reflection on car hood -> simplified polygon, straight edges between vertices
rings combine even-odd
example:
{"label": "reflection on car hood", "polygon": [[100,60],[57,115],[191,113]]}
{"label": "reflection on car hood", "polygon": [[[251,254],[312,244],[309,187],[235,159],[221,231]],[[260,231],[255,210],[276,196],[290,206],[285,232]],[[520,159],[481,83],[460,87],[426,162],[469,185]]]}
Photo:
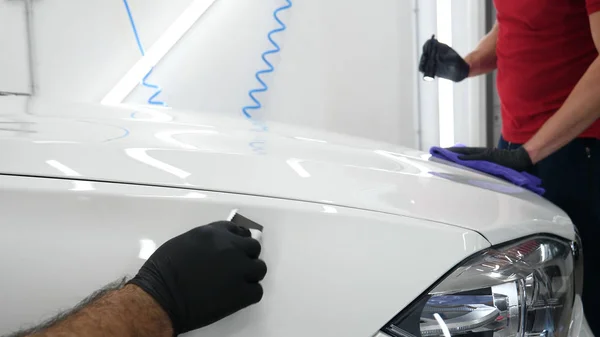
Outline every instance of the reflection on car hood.
{"label": "reflection on car hood", "polygon": [[437,221],[478,231],[494,243],[538,232],[547,232],[571,238],[573,230],[570,221],[562,211],[541,197],[498,179],[433,159],[427,153],[358,138],[273,123],[262,123],[242,118],[224,117],[214,113],[181,112],[165,109],[118,107],[69,103],[62,104],[32,100],[26,102],[21,98],[1,98],[0,106],[0,173],[7,174],[70,178],[227,192],[332,204]]}

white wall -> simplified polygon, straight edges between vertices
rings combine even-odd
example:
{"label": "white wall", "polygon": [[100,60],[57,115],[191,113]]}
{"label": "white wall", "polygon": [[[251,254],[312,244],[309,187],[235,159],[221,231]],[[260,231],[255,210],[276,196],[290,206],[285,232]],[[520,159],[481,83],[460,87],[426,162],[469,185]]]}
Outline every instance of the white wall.
{"label": "white wall", "polygon": [[[414,74],[417,70],[412,27],[413,21],[411,1],[383,0],[365,1],[331,0],[296,0],[290,11],[281,13],[281,17],[289,28],[275,38],[283,48],[281,54],[270,58],[276,69],[274,73],[264,77],[270,88],[267,93],[259,95],[264,106],[262,110],[255,113],[256,118],[281,121],[371,138],[414,147],[416,143],[416,132],[414,126]],[[261,53],[271,47],[265,35],[277,25],[272,17],[273,10],[286,2],[282,0],[266,0],[259,2],[221,0],[216,2],[181,42],[156,68],[152,79],[165,89],[161,96],[171,107],[239,115],[243,106],[252,103],[248,97],[248,90],[258,86],[253,73],[265,67],[260,58]],[[143,103],[152,91],[139,86],[127,102]]]}
{"label": "white wall", "polygon": [[[295,0],[293,8],[282,16],[290,28],[277,38],[283,48],[282,54],[271,58],[276,68],[275,73],[266,77],[270,90],[261,97],[264,107],[257,117],[314,127],[415,147],[417,143],[416,95],[415,86],[417,59],[412,2],[407,0]],[[242,106],[251,103],[247,95],[248,90],[257,86],[253,73],[264,67],[259,55],[269,47],[266,37],[267,32],[275,26],[272,16],[273,10],[283,4],[285,0],[240,1],[235,0],[218,0],[155,69],[152,80],[164,88],[161,98],[174,108],[208,111],[221,114],[240,114]],[[140,56],[121,0],[33,0],[34,74],[36,95],[46,98],[98,102],[137,60]],[[147,49],[188,5],[190,0],[129,0],[143,41]],[[139,86],[126,102],[144,104],[151,92]]]}
{"label": "white wall", "polygon": [[[461,143],[473,146],[484,146],[486,142],[486,104],[485,77],[479,77],[465,80],[459,83],[451,84],[452,90],[452,109],[440,112],[439,99],[440,92],[438,82],[427,82],[419,81],[418,87],[420,100],[421,140],[423,149],[440,145],[440,113],[452,113],[454,122],[452,129],[454,136],[454,143]],[[485,34],[485,3],[480,0],[451,1],[451,41],[444,41],[437,36],[441,43],[449,43],[460,54],[464,57],[477,46],[478,42]],[[421,47],[432,35],[438,33],[437,20],[437,0],[416,0],[419,8],[418,21],[418,43]]]}
{"label": "white wall", "polygon": [[[473,146],[486,146],[486,103],[485,76],[480,76],[475,78],[471,78],[454,85],[454,100],[455,142]],[[461,1],[452,1],[452,8],[453,48],[462,55],[465,56],[477,46],[481,38],[487,33],[485,29],[485,1],[477,0],[465,0]]]}
{"label": "white wall", "polygon": [[[422,75],[418,75],[416,87],[418,90],[419,117],[420,133],[419,131],[421,149],[427,149],[433,146],[438,146],[440,143],[438,86],[436,82],[426,82],[422,80]],[[430,39],[433,34],[437,34],[437,24],[436,20],[437,14],[437,9],[436,0],[412,0],[418,8],[417,15],[417,56],[419,59],[422,54],[422,46]]]}
{"label": "white wall", "polygon": [[27,44],[25,3],[18,1],[0,1],[0,92],[7,92],[23,94],[31,94],[29,75],[28,48]]}
{"label": "white wall", "polygon": [[[83,101],[99,101],[140,56],[123,4],[122,0],[44,0],[33,2],[33,18],[32,23],[34,42],[36,95],[43,97]],[[150,46],[187,6],[190,0],[129,0],[143,43]]]}
{"label": "white wall", "polygon": [[[270,58],[277,70],[266,78],[271,90],[259,96],[264,106],[256,117],[330,130],[425,149],[439,144],[439,118],[437,85],[422,82],[416,70],[422,44],[436,31],[436,0],[374,0],[370,2],[354,0],[294,0],[293,8],[281,16],[289,26],[287,31],[275,37],[283,47],[282,54]],[[276,26],[271,13],[285,0],[242,1],[218,0],[155,69],[152,80],[165,90],[160,97],[172,107],[225,114],[239,114],[242,106],[252,103],[247,96],[248,90],[257,86],[253,73],[264,67],[259,55],[270,46],[266,38],[267,32]],[[33,34],[34,58],[33,77],[38,97],[98,102],[140,56],[121,0],[45,0],[33,2]],[[0,91],[14,89],[28,93],[29,76],[25,58],[23,0],[0,0],[0,16],[12,20],[1,20],[0,27],[14,32],[3,36],[3,44],[15,48],[5,48],[1,54],[3,78]],[[485,141],[485,91],[482,77],[454,85],[455,141],[471,145],[483,145]],[[189,4],[192,0],[129,0],[144,44],[148,48]],[[463,56],[472,49],[483,34],[484,5],[480,0],[466,0],[452,2],[453,45]],[[144,104],[152,91],[139,86],[126,102]],[[413,6],[420,8],[415,15]],[[414,25],[418,16],[418,28]]]}

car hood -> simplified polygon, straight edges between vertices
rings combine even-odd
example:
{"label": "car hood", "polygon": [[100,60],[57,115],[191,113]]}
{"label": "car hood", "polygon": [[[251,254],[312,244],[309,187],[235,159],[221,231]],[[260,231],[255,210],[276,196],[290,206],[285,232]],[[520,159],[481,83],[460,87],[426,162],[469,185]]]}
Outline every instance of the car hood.
{"label": "car hood", "polygon": [[72,103],[59,103],[12,97],[0,98],[0,174],[51,177],[206,190],[330,204],[430,220],[470,229],[481,233],[493,244],[536,233],[545,232],[569,238],[573,238],[573,227],[566,214],[540,196],[495,178],[432,158],[427,153],[373,141],[275,123],[221,116],[217,114],[122,106],[117,107]]}

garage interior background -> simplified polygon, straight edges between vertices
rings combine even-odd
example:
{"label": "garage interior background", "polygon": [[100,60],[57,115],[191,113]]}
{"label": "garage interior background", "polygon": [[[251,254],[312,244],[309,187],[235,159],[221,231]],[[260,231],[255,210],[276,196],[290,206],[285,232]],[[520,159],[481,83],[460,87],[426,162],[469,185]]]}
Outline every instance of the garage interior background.
{"label": "garage interior background", "polygon": [[[274,37],[283,50],[269,58],[276,69],[265,78],[269,91],[259,95],[264,107],[258,112],[260,118],[295,124],[384,141],[413,148],[426,149],[434,145],[450,146],[456,142],[473,145],[492,145],[499,133],[498,103],[491,76],[472,79],[456,84],[447,81],[423,82],[417,68],[422,44],[435,33],[440,41],[448,43],[463,55],[474,48],[493,20],[491,1],[471,0],[459,1],[437,0],[293,0],[293,8],[280,14],[288,29]],[[0,45],[0,91],[34,96],[38,99],[99,102],[141,58],[123,2],[119,0],[0,0]],[[221,114],[240,115],[242,107],[251,103],[247,91],[258,86],[254,74],[265,67],[260,55],[270,48],[267,33],[277,27],[272,11],[286,4],[285,0],[239,1],[235,0],[135,0],[128,0],[143,44],[149,49],[173,23],[195,3],[210,6],[156,66],[150,80],[164,89],[158,98],[172,108]],[[153,91],[139,84],[125,99],[123,103],[144,105]]]}

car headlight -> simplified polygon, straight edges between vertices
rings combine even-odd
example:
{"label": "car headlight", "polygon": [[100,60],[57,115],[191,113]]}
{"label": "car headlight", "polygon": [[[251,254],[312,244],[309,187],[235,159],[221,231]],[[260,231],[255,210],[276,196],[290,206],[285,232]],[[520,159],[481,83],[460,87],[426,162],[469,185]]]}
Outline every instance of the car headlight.
{"label": "car headlight", "polygon": [[580,280],[582,256],[576,243],[550,237],[536,237],[501,247],[487,250],[468,259],[454,270],[424,295],[388,323],[380,332],[395,337],[447,337],[459,335],[469,335],[469,337],[532,337],[566,337],[568,333],[572,308]]}

